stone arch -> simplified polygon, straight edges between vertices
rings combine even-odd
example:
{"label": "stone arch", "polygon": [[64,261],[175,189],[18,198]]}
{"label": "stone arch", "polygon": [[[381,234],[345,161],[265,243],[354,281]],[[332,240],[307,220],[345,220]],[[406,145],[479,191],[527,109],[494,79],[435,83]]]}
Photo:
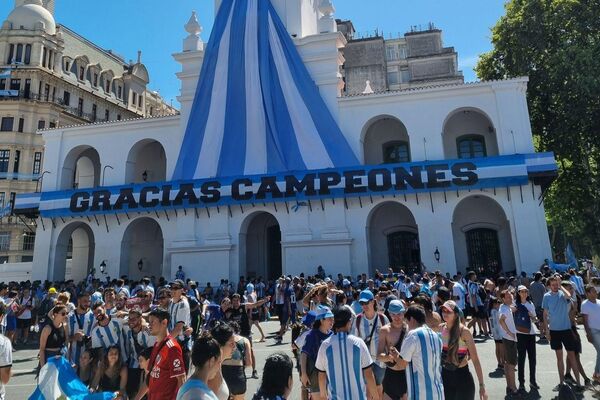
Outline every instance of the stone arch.
{"label": "stone arch", "polygon": [[77,282],[84,279],[92,268],[94,264],[95,242],[93,231],[87,223],[78,221],[67,225],[60,231],[55,245],[54,266],[52,276],[53,281],[61,281],[71,279]]}
{"label": "stone arch", "polygon": [[370,269],[370,273],[378,269],[384,272],[389,266],[397,271],[402,269],[415,272],[420,270],[421,258],[419,240],[419,229],[413,214],[406,205],[394,201],[386,201],[372,208],[367,219],[367,243]]}
{"label": "stone arch", "polygon": [[239,243],[240,252],[239,256],[240,264],[240,274],[249,277],[262,277],[266,279],[274,279],[282,275],[282,270],[283,264],[282,260],[281,233],[281,227],[276,217],[271,213],[264,211],[259,211],[248,215],[241,225]]}
{"label": "stone arch", "polygon": [[484,142],[484,156],[497,156],[499,153],[499,147],[496,133],[496,129],[491,118],[485,112],[478,108],[472,107],[463,107],[455,110],[448,114],[444,122],[442,130],[442,137],[444,149],[444,155],[446,159],[453,159],[460,158],[458,146],[458,141],[462,138],[475,138],[480,137]]}
{"label": "stone arch", "polygon": [[99,153],[94,147],[86,145],[82,145],[71,149],[65,158],[63,165],[61,176],[60,187],[63,191],[75,188],[87,188],[99,186],[100,182],[100,172],[101,166]]}
{"label": "stone arch", "polygon": [[363,156],[364,164],[371,165],[381,164],[385,162],[410,162],[411,158],[410,151],[410,141],[408,132],[406,126],[398,118],[388,115],[381,115],[370,120],[365,126],[361,135],[361,139],[363,147]]}
{"label": "stone arch", "polygon": [[132,146],[127,157],[125,172],[125,183],[141,183],[145,181],[152,182],[160,182],[166,180],[166,168],[167,164],[166,153],[164,147],[159,141],[152,139],[143,139]]}
{"label": "stone arch", "polygon": [[492,276],[503,271],[507,272],[516,270],[515,259],[513,247],[511,228],[505,212],[501,205],[494,199],[485,195],[471,195],[460,201],[456,206],[453,213],[452,226],[453,238],[457,270],[463,273],[473,269],[482,274]]}
{"label": "stone arch", "polygon": [[[120,275],[127,275],[131,279],[140,279],[145,276],[154,276],[158,277],[163,275],[164,256],[164,238],[162,229],[160,225],[155,219],[148,217],[142,217],[132,221],[125,230],[121,244]],[[142,270],[138,269],[141,261]]]}

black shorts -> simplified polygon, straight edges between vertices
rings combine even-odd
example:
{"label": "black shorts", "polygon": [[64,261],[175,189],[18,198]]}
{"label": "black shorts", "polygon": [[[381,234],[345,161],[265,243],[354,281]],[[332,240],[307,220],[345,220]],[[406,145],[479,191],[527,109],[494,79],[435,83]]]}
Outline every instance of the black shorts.
{"label": "black shorts", "polygon": [[510,340],[506,339],[503,339],[504,354],[504,358],[506,363],[514,366],[517,365],[517,342],[515,341]]}
{"label": "black shorts", "polygon": [[387,367],[382,384],[383,388],[383,392],[393,400],[399,400],[407,393],[407,389],[406,370],[401,370],[399,371],[388,368]]}
{"label": "black shorts", "polygon": [[244,395],[247,390],[247,386],[245,372],[245,368],[241,366],[222,365],[222,374],[231,395]]}
{"label": "black shorts", "polygon": [[577,330],[576,326],[573,326],[572,329],[573,334],[575,341],[576,348],[575,351],[576,353],[581,354],[582,352],[582,345],[581,338]]}
{"label": "black shorts", "polygon": [[260,321],[260,314],[257,310],[257,312],[252,312],[251,315],[251,320],[254,321]]}
{"label": "black shorts", "polygon": [[577,351],[577,345],[575,337],[572,330],[568,329],[569,330],[554,331],[550,330],[550,337],[551,335],[550,345],[551,349],[557,351],[562,350],[564,345],[565,351]]}
{"label": "black shorts", "polygon": [[31,319],[18,319],[17,317],[17,328],[20,329],[28,329],[31,325]]}
{"label": "black shorts", "polygon": [[127,383],[126,388],[127,394],[130,398],[134,398],[139,390],[141,382],[141,376],[142,370],[139,368],[128,368]]}

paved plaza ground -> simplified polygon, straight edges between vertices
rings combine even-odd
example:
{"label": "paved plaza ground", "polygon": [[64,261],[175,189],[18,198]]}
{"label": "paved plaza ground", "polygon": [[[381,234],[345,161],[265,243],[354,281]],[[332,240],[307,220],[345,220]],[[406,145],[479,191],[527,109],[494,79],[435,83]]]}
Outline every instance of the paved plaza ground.
{"label": "paved plaza ground", "polygon": [[[37,351],[31,347],[23,350],[19,350],[14,353],[13,376],[7,388],[7,400],[18,400],[27,399],[37,386],[34,377],[34,370],[37,364]],[[539,399],[548,400],[556,397],[556,393],[552,392],[552,388],[558,383],[558,375],[556,371],[556,361],[555,356],[548,345],[537,345],[538,358],[537,363],[537,378],[541,388],[538,396],[529,396],[528,399]],[[481,359],[485,377],[485,381],[490,400],[499,400],[504,398],[505,384],[504,378],[489,378],[488,373],[495,369],[496,365],[493,341],[489,340],[477,344],[479,355]],[[263,343],[255,343],[255,349],[258,369],[260,374],[265,358],[271,353],[277,351],[285,351],[291,355],[290,346],[290,335],[288,332],[281,345],[275,345],[272,338]],[[582,363],[586,371],[590,376],[593,372],[596,352],[590,343],[584,340],[583,346]],[[260,384],[260,380],[248,379],[248,390],[246,398],[251,399],[252,395]],[[294,388],[293,393],[288,400],[300,400],[298,374],[294,375]],[[267,334],[274,333],[279,325],[275,320],[262,325]],[[594,391],[588,390],[579,398],[586,399],[593,399]],[[582,328],[580,328],[580,335],[585,338]],[[254,333],[258,335],[254,327]],[[248,369],[248,375],[252,372]]]}

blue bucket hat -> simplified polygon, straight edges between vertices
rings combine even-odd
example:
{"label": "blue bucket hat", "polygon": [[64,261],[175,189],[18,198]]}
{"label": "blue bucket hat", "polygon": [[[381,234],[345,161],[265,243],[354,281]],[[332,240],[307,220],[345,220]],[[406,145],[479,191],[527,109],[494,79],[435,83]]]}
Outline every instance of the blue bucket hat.
{"label": "blue bucket hat", "polygon": [[401,314],[406,312],[405,308],[403,304],[400,300],[392,300],[389,304],[388,308],[388,312],[391,314]]}

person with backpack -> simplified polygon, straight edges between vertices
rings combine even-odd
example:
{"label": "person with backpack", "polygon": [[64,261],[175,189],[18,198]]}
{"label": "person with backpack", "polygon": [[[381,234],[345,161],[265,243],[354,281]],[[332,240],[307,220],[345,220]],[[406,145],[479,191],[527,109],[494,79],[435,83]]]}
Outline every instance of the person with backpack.
{"label": "person with backpack", "polygon": [[[373,360],[377,360],[379,341],[379,333],[381,328],[389,323],[388,318],[383,313],[378,312],[375,297],[371,291],[367,289],[361,292],[359,296],[359,302],[362,308],[362,313],[358,314],[354,322],[353,327],[352,334],[362,339],[365,343]],[[380,361],[375,361],[373,365],[373,371],[379,396],[383,395],[383,389],[382,385],[386,368],[384,363]]]}
{"label": "person with backpack", "polygon": [[520,285],[517,290],[516,305],[514,316],[515,325],[517,332],[518,371],[519,387],[518,391],[526,394],[525,385],[525,359],[528,357],[529,365],[529,381],[531,390],[540,390],[536,380],[536,329],[535,325],[536,319],[536,312],[535,307],[529,297],[529,291],[526,286]]}

